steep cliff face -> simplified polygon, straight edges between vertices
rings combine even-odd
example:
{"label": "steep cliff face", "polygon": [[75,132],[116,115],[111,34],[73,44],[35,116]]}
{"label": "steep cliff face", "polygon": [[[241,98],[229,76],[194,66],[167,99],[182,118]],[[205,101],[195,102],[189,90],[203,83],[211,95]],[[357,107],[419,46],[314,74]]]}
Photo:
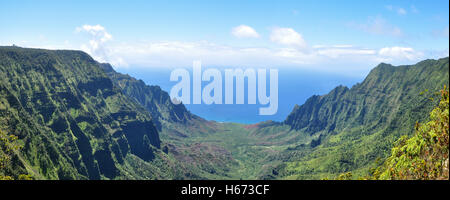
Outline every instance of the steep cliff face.
{"label": "steep cliff face", "polygon": [[329,133],[338,132],[347,128],[359,126],[363,125],[368,128],[394,126],[400,125],[399,123],[405,123],[410,125],[416,121],[426,116],[426,113],[420,112],[422,108],[432,106],[432,101],[422,101],[425,96],[419,94],[425,90],[432,91],[436,91],[445,84],[448,84],[448,58],[444,58],[439,60],[427,60],[411,66],[403,66],[395,67],[391,65],[382,63],[372,70],[363,82],[354,86],[350,89],[346,87],[342,86],[337,87],[327,94],[322,96],[314,96],[310,98],[301,106],[296,106],[284,122],[296,130],[302,129],[306,132],[313,134],[322,131]]}
{"label": "steep cliff face", "polygon": [[[262,178],[319,179],[349,171],[357,173],[368,171],[377,158],[384,158],[390,153],[391,145],[399,136],[412,133],[415,122],[426,121],[431,108],[437,104],[434,92],[449,84],[449,59],[425,60],[414,65],[394,67],[388,64],[381,64],[372,70],[364,81],[350,88],[339,86],[326,95],[310,97],[302,106],[296,106],[284,122],[266,122],[247,126],[231,123],[218,123],[205,120],[192,114],[182,105],[172,105],[169,95],[157,86],[148,86],[132,77],[115,72],[109,64],[100,64],[85,53],[78,51],[57,51],[11,47],[0,47],[0,131],[18,136],[23,149],[16,152],[8,168],[0,170],[0,174],[18,175],[27,173],[38,179],[185,179]],[[165,136],[163,143],[159,137]]]}
{"label": "steep cliff face", "polygon": [[208,121],[189,112],[183,104],[173,104],[168,93],[157,86],[146,85],[142,80],[138,80],[128,75],[122,74],[115,71],[110,64],[106,63],[99,64],[113,82],[114,85],[121,89],[124,94],[133,99],[145,108],[149,112],[150,112],[159,131],[162,131],[176,137],[180,136],[183,137],[193,134],[214,131],[217,126],[214,122]]}
{"label": "steep cliff face", "polygon": [[311,137],[310,142],[287,150],[280,154],[280,158],[287,161],[277,167],[277,177],[290,178],[319,178],[326,175],[342,173],[348,171],[357,171],[372,165],[377,158],[385,158],[389,152],[392,144],[399,136],[412,134],[416,122],[422,122],[428,119],[428,114],[437,103],[436,92],[449,84],[449,57],[436,60],[426,60],[413,65],[395,67],[391,65],[382,63],[373,69],[362,83],[357,84],[350,88],[339,86],[324,96],[313,96],[300,106],[296,106],[283,123],[289,126],[291,130],[299,134]]}
{"label": "steep cliff face", "polygon": [[133,98],[147,109],[155,120],[157,125],[160,130],[161,128],[161,122],[165,121],[168,122],[173,122],[185,124],[189,121],[193,119],[198,117],[192,114],[187,110],[183,104],[176,105],[171,102],[170,97],[167,92],[163,91],[159,86],[150,86],[145,84],[142,80],[138,80],[128,75],[118,73],[114,70],[110,64],[106,63],[101,63],[100,65],[117,86],[122,89],[123,93],[129,97]]}
{"label": "steep cliff face", "polygon": [[56,51],[36,49],[27,49],[15,47],[0,47],[0,129],[4,131],[18,136],[24,147],[16,159],[15,166],[8,169],[14,173],[28,171],[38,178],[61,179],[91,179],[116,178],[122,175],[125,158],[131,154],[136,156],[144,161],[150,161],[155,157],[154,151],[160,147],[159,133],[152,122],[151,116],[139,105],[122,93],[94,60],[84,52],[76,51]]}
{"label": "steep cliff face", "polygon": [[306,132],[314,133],[323,130],[327,128],[331,131],[335,128],[333,125],[333,120],[337,120],[334,115],[337,113],[341,113],[346,106],[346,104],[340,102],[342,98],[349,90],[346,86],[339,86],[331,91],[328,95],[322,96],[318,96],[316,95],[311,97],[301,106],[296,105],[290,115],[289,114],[284,123],[290,125],[294,129],[298,130],[299,129],[306,128]]}

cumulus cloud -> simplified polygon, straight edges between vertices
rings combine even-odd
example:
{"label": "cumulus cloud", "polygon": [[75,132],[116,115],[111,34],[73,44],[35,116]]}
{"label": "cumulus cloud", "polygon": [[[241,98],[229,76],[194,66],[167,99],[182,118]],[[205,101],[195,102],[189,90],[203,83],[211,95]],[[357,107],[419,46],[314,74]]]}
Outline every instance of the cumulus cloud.
{"label": "cumulus cloud", "polygon": [[270,37],[270,41],[280,44],[298,48],[302,49],[306,49],[307,45],[301,34],[300,34],[291,28],[273,28]]}
{"label": "cumulus cloud", "polygon": [[120,57],[112,56],[111,48],[108,47],[108,42],[113,39],[112,35],[106,31],[104,27],[100,25],[85,25],[76,28],[76,33],[87,33],[90,39],[87,43],[81,45],[81,49],[91,55],[95,59],[100,62],[107,62],[118,65],[126,65],[125,60]]}
{"label": "cumulus cloud", "polygon": [[401,37],[404,35],[401,29],[388,23],[385,19],[379,16],[375,17],[369,17],[368,21],[366,23],[360,24],[352,22],[353,23],[349,23],[350,27],[352,27],[374,35],[384,35],[396,37]]}
{"label": "cumulus cloud", "polygon": [[112,35],[108,33],[104,27],[100,25],[84,25],[81,27],[77,27],[75,31],[80,32],[84,31],[95,37],[95,39],[97,39],[101,41],[101,42],[105,42],[110,40],[112,39]]}
{"label": "cumulus cloud", "polygon": [[317,46],[313,47],[318,55],[324,56],[332,58],[338,58],[344,56],[372,56],[377,54],[376,50],[370,49],[366,49],[362,48],[354,47],[351,45],[333,45],[329,46]]}
{"label": "cumulus cloud", "polygon": [[[308,46],[302,36],[291,28],[277,28],[272,30],[270,40],[280,45],[261,47],[242,47],[231,46],[204,41],[187,42],[181,41],[158,41],[154,42],[142,41],[135,41],[121,42],[113,41],[113,37],[102,25],[85,25],[75,29],[77,33],[84,33],[87,37],[86,42],[81,46],[81,50],[87,52],[95,59],[101,62],[108,62],[117,68],[130,67],[154,67],[161,68],[190,67],[193,60],[201,60],[205,66],[226,67],[287,67],[304,68],[331,72],[361,75],[380,62],[388,62],[396,65],[401,64],[412,64],[425,58],[439,58],[448,56],[449,52],[448,48],[442,51],[420,51],[407,46],[386,46],[382,48],[368,48],[347,44],[320,44]],[[66,41],[63,46],[46,46],[42,44],[30,43],[15,43],[20,46],[56,49],[80,49],[79,45]],[[445,30],[448,38],[448,26]]]}
{"label": "cumulus cloud", "polygon": [[381,48],[378,52],[381,58],[387,61],[398,60],[404,60],[415,61],[420,59],[423,55],[423,53],[417,51],[412,48],[408,47],[403,47],[396,46],[392,47],[389,47]]}
{"label": "cumulus cloud", "polygon": [[[201,60],[205,66],[228,67],[236,66],[241,67],[310,67],[314,65],[314,69],[320,70],[345,72],[350,73],[356,73],[357,70],[368,69],[381,62],[389,62],[395,64],[407,64],[415,62],[422,58],[423,54],[409,47],[386,47],[378,49],[363,48],[351,45],[314,45],[310,50],[306,51],[293,47],[288,46],[277,48],[261,47],[257,48],[253,47],[235,47],[217,44],[205,41],[191,42],[169,41],[163,41],[161,42],[147,42],[125,43],[115,46],[111,53],[112,56],[124,58],[126,62],[131,66],[142,67],[163,67],[167,68],[184,67],[189,67],[193,60]],[[335,68],[339,64],[347,66],[344,68]]]}
{"label": "cumulus cloud", "polygon": [[239,25],[241,26],[233,27],[231,34],[238,38],[259,38],[260,36],[252,27],[245,25]]}
{"label": "cumulus cloud", "polygon": [[273,55],[273,50],[266,48],[256,48],[252,47],[244,48],[240,48],[217,44],[206,41],[191,42],[173,41],[162,41],[158,42],[145,42],[123,43],[119,45],[113,50],[113,54],[125,58],[128,64],[132,66],[157,67],[164,67],[169,68],[190,66],[193,60],[202,60],[203,65],[224,66],[241,66],[245,67],[256,66],[279,63]]}
{"label": "cumulus cloud", "polygon": [[359,74],[363,71],[371,68],[380,62],[389,62],[395,64],[409,64],[417,61],[422,58],[424,54],[409,47],[386,47],[378,49],[358,47],[350,44],[318,45],[307,46],[306,42],[300,34],[290,28],[277,28],[272,30],[270,40],[280,45],[268,47],[237,47],[213,43],[206,41],[187,42],[179,41],[164,41],[150,42],[146,41],[124,42],[111,42],[113,36],[107,32],[105,28],[99,25],[92,26],[87,25],[77,28],[77,32],[85,32],[89,37],[89,41],[82,45],[82,49],[101,62],[108,62],[119,68],[124,67],[161,67],[170,68],[191,66],[193,60],[201,60],[205,66],[244,67],[286,67],[311,68],[333,72]]}

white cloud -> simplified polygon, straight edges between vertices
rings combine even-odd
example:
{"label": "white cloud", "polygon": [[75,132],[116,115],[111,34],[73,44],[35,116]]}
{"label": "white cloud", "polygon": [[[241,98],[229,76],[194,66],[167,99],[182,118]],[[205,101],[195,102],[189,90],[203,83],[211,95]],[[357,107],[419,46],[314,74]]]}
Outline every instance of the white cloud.
{"label": "white cloud", "polygon": [[315,49],[326,48],[351,48],[355,46],[351,45],[345,44],[340,44],[338,45],[314,45],[311,47]]}
{"label": "white cloud", "polygon": [[385,19],[379,16],[375,17],[369,17],[368,21],[366,23],[362,24],[353,23],[353,22],[349,24],[350,26],[368,33],[376,35],[386,35],[396,37],[401,37],[404,35],[401,29],[388,23]]}
{"label": "white cloud", "polygon": [[378,53],[381,57],[381,59],[383,59],[387,61],[398,60],[404,60],[415,61],[420,59],[423,55],[423,53],[417,51],[412,48],[408,47],[401,47],[395,46],[393,47],[389,47],[381,48],[378,52]]}
{"label": "white cloud", "polygon": [[146,42],[124,43],[116,46],[112,53],[113,54],[123,58],[132,66],[161,67],[171,68],[176,67],[183,67],[190,66],[193,60],[202,60],[203,65],[226,66],[239,66],[248,67],[257,65],[260,66],[270,63],[274,64],[275,63],[272,50],[267,48],[237,48],[224,45],[220,45],[205,41],[192,42],[170,41],[162,41],[158,42]]}
{"label": "white cloud", "polygon": [[107,43],[113,39],[112,35],[106,31],[104,27],[100,25],[85,25],[76,28],[76,32],[79,33],[84,32],[88,34],[90,39],[86,44],[81,44],[81,49],[91,55],[95,59],[100,62],[108,62],[115,65],[127,65],[122,57],[114,56],[111,55],[111,48],[109,48]]}
{"label": "white cloud", "polygon": [[376,50],[371,49],[353,48],[346,46],[335,45],[331,47],[320,48],[315,52],[319,55],[326,56],[332,58],[338,58],[344,56],[350,56],[348,55],[357,56],[366,55],[370,56],[372,55],[376,55]]}
{"label": "white cloud", "polygon": [[[146,41],[124,42],[112,41],[112,35],[103,27],[99,25],[92,26],[86,25],[76,29],[78,33],[87,33],[88,39],[80,48],[90,54],[95,59],[101,62],[108,62],[117,68],[130,67],[161,67],[170,68],[191,66],[193,60],[202,60],[205,66],[228,67],[288,67],[305,68],[339,73],[358,74],[364,73],[380,62],[388,62],[394,64],[410,64],[424,58],[424,54],[409,47],[386,47],[378,49],[360,47],[349,44],[330,44],[313,45],[305,50],[306,42],[299,33],[290,28],[283,28],[273,29],[270,40],[283,46],[253,47],[237,47],[213,43],[206,41],[189,42],[179,41],[164,41],[150,42]],[[76,45],[67,41],[64,46],[73,46],[68,49],[81,49]],[[45,47],[35,44],[26,44],[22,46],[35,47]],[[448,49],[444,52],[433,52],[436,56],[448,53]]]}
{"label": "white cloud", "polygon": [[398,14],[401,15],[406,15],[407,13],[407,11],[406,10],[402,8],[398,8],[397,11]]}
{"label": "white cloud", "polygon": [[231,34],[238,38],[259,38],[260,36],[252,27],[245,25],[239,25],[241,26],[233,27]]}
{"label": "white cloud", "polygon": [[[147,42],[123,43],[112,47],[111,56],[123,58],[129,66],[140,67],[162,67],[166,68],[185,67],[191,66],[193,60],[201,60],[205,66],[244,67],[288,67],[311,68],[318,70],[332,71],[344,73],[359,73],[372,67],[381,62],[389,62],[395,64],[410,64],[423,58],[423,54],[409,47],[387,47],[379,49],[374,49],[358,47],[351,45],[315,45],[308,51],[289,46],[280,48],[258,48],[250,47],[246,48],[221,45],[205,41],[193,42],[167,41],[160,42]],[[125,67],[120,65],[116,65],[116,67]]]}
{"label": "white cloud", "polygon": [[[101,62],[108,62],[117,68],[130,67],[156,67],[161,68],[190,67],[193,60],[201,60],[205,66],[226,67],[289,67],[303,68],[356,75],[360,75],[366,73],[374,66],[380,62],[388,62],[396,65],[401,64],[412,64],[425,58],[437,58],[448,56],[449,49],[442,51],[417,51],[411,47],[391,46],[380,48],[368,48],[347,44],[319,44],[308,46],[302,36],[291,28],[281,28],[273,29],[269,39],[282,46],[252,47],[237,47],[213,43],[206,41],[187,42],[181,41],[164,41],[150,42],[146,41],[124,42],[112,41],[113,36],[103,27],[99,25],[86,25],[75,29],[79,33],[86,33],[89,39],[81,46],[82,50],[88,53],[95,59]],[[81,47],[71,41],[65,41],[63,46],[50,46],[44,41],[37,43],[24,42],[16,43],[20,46],[53,49],[79,49]],[[448,39],[448,26],[446,32]]]}
{"label": "white cloud", "polygon": [[77,27],[76,30],[78,32],[83,32],[83,31],[88,33],[92,36],[99,40],[100,42],[104,42],[108,41],[112,39],[112,35],[108,33],[104,27],[100,25],[84,25],[81,27]]}
{"label": "white cloud", "polygon": [[297,33],[296,31],[291,28],[274,28],[271,33],[270,38],[270,40],[276,43],[289,46],[296,47],[302,49],[306,49],[307,45],[301,34]]}

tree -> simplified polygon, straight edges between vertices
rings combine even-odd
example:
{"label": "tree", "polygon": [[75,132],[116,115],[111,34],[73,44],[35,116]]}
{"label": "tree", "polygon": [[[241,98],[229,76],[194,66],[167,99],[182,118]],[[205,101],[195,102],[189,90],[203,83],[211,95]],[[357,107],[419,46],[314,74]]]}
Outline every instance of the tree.
{"label": "tree", "polygon": [[[361,177],[358,179],[385,180],[407,180],[411,179],[418,180],[449,180],[449,170],[448,166],[449,162],[449,89],[446,86],[440,91],[441,99],[438,106],[433,109],[430,114],[430,121],[424,124],[415,123],[415,134],[410,138],[403,136],[396,141],[394,146],[391,151],[391,156],[387,158],[382,166],[370,170],[371,176]],[[338,175],[337,180],[345,180],[352,179],[351,173]]]}
{"label": "tree", "polygon": [[415,130],[415,135],[409,139],[405,136],[401,137],[396,143],[397,145],[392,150],[391,156],[386,160],[384,170],[379,175],[378,179],[419,179],[423,180],[438,179],[443,179],[448,180],[449,176],[448,161],[449,163],[449,90],[445,85],[444,88],[441,92],[441,99],[438,106],[431,111],[430,116],[430,121],[424,124],[416,123]]}
{"label": "tree", "polygon": [[[13,153],[23,147],[17,144],[17,136],[11,135],[9,135],[4,132],[0,130],[0,171],[8,166],[8,165],[11,160],[11,157],[15,154]],[[0,174],[0,180],[13,180],[13,177],[6,175],[4,175]],[[28,180],[32,178],[28,175],[21,174],[19,177],[20,180]]]}

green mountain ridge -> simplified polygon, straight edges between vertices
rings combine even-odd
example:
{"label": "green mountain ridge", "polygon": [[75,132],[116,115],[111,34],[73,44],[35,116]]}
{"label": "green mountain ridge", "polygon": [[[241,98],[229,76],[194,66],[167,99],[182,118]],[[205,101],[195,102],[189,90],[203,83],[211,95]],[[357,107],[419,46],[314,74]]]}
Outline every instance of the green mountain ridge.
{"label": "green mountain ridge", "polygon": [[158,86],[149,86],[145,84],[142,80],[137,80],[127,75],[122,74],[115,72],[111,65],[107,63],[99,64],[118,87],[122,89],[123,93],[128,96],[133,97],[150,112],[153,118],[158,122],[158,128],[161,129],[162,128],[161,124],[165,121],[170,122],[176,122],[184,124],[190,120],[198,117],[192,114],[187,110],[183,104],[176,105],[170,102],[170,96]]}
{"label": "green mountain ridge", "polygon": [[449,71],[448,57],[437,60],[425,60],[414,65],[396,66],[382,63],[373,69],[364,81],[349,88],[340,85],[325,95],[311,97],[302,105],[296,105],[284,122],[269,121],[251,125],[232,123],[220,123],[206,120],[189,112],[183,104],[173,105],[167,92],[156,86],[148,86],[142,81],[115,71],[110,64],[98,62],[82,51],[30,49],[15,47],[0,47],[0,131],[17,135],[23,148],[12,160],[11,165],[5,169],[0,170],[0,174],[11,174],[15,176],[28,173],[35,179],[318,179],[335,176],[348,171],[365,176],[369,168],[377,166],[376,159],[386,159],[394,141],[401,136],[412,134],[415,122],[428,120],[428,114],[436,103],[434,92],[449,84]]}
{"label": "green mountain ridge", "polygon": [[121,88],[123,93],[140,104],[151,114],[163,140],[164,151],[172,155],[178,164],[186,169],[192,169],[187,173],[186,178],[193,179],[229,178],[225,171],[229,171],[229,165],[233,165],[237,162],[230,156],[230,152],[225,148],[219,145],[213,144],[203,141],[197,142],[198,139],[202,140],[207,135],[214,133],[220,133],[227,132],[228,128],[233,125],[226,125],[212,121],[208,121],[189,112],[183,104],[176,105],[171,102],[169,94],[161,89],[159,86],[148,86],[141,80],[137,80],[131,76],[119,73],[114,70],[110,64],[106,63],[99,64],[118,88]]}
{"label": "green mountain ridge", "polygon": [[358,83],[351,88],[341,86],[337,87],[327,94],[322,96],[313,96],[300,106],[296,106],[283,123],[300,132],[315,137],[310,143],[308,148],[301,145],[296,147],[308,152],[307,155],[302,152],[301,156],[296,155],[300,151],[292,150],[287,150],[286,162],[278,167],[278,177],[289,178],[317,178],[349,171],[357,171],[372,165],[377,158],[385,158],[395,140],[402,135],[411,135],[416,122],[428,120],[428,112],[438,103],[429,99],[436,95],[433,93],[449,84],[449,72],[448,57],[437,60],[426,60],[413,65],[395,67],[391,65],[383,63],[374,68],[362,83]]}
{"label": "green mountain ridge", "polygon": [[117,87],[122,89],[122,93],[135,100],[147,110],[155,120],[153,120],[159,131],[165,130],[175,136],[180,135],[185,136],[186,131],[184,130],[188,127],[192,129],[191,132],[205,132],[213,130],[217,124],[206,120],[189,112],[183,104],[176,105],[172,103],[169,94],[158,86],[151,86],[147,85],[141,80],[137,80],[131,76],[119,73],[114,70],[110,64],[106,63],[101,63],[100,65]]}
{"label": "green mountain ridge", "polygon": [[11,167],[5,171],[14,174],[29,172],[36,178],[43,179],[102,179],[152,177],[160,177],[159,175],[137,174],[129,166],[132,159],[133,164],[151,162],[159,156],[160,142],[159,134],[152,122],[151,116],[146,112],[142,112],[142,106],[132,101],[117,88],[93,59],[85,53],[80,51],[29,49],[14,47],[0,47],[0,92],[0,118],[2,131],[16,135],[24,146],[19,157],[14,159]]}

